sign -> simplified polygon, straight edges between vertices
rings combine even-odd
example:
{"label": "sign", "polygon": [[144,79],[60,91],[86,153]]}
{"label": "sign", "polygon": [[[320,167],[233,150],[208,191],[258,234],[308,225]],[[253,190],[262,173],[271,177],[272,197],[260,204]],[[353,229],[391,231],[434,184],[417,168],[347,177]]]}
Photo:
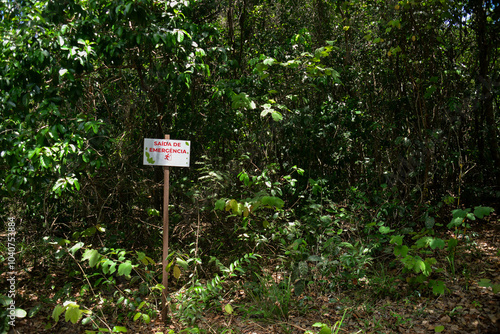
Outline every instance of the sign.
{"label": "sign", "polygon": [[145,138],[144,140],[143,165],[165,166],[184,167],[189,167],[190,163],[190,141],[163,139],[155,139]]}

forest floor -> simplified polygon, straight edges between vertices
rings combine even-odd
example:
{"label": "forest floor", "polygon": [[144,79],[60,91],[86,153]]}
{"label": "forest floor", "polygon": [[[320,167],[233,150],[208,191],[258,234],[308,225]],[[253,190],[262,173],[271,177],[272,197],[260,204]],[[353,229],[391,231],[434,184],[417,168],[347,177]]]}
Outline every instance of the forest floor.
{"label": "forest floor", "polygon": [[[440,296],[419,296],[419,292],[415,291],[397,274],[395,279],[391,281],[393,291],[398,290],[397,297],[388,293],[382,293],[366,282],[357,282],[357,288],[352,288],[330,294],[308,291],[307,296],[298,296],[291,299],[287,319],[277,317],[264,319],[258,312],[248,312],[256,305],[250,305],[251,301],[235,288],[223,298],[222,306],[230,302],[234,310],[231,314],[221,311],[208,310],[196,325],[206,333],[307,333],[318,333],[320,328],[312,326],[317,322],[332,326],[341,320],[340,333],[500,333],[500,294],[492,292],[491,286],[487,288],[477,285],[480,279],[489,279],[495,283],[500,283],[500,223],[495,215],[494,220],[487,224],[473,226],[476,244],[472,251],[463,253],[457,262],[466,263],[469,270],[467,279],[457,273],[456,278],[448,277],[446,281],[447,293]],[[61,319],[58,324],[50,329],[44,329],[50,320],[51,311],[39,311],[35,316],[16,320],[16,326],[11,328],[9,333],[84,333],[89,327],[78,324],[74,325]],[[184,328],[175,322],[165,327],[159,317],[146,324],[132,322],[120,325],[127,327],[127,333],[140,333],[154,334],[180,333]],[[19,307],[29,310],[34,305],[28,305],[28,300],[34,302],[40,294],[50,293],[39,289],[43,289],[43,278],[39,284],[33,284],[33,279],[25,275],[19,275],[17,283],[19,297],[23,302]],[[346,317],[341,321],[344,312]]]}

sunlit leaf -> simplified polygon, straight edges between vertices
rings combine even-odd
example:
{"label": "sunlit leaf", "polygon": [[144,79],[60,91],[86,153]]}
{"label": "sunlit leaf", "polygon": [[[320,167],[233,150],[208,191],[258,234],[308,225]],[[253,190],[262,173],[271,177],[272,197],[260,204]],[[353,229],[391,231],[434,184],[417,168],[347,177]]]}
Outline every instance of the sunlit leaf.
{"label": "sunlit leaf", "polygon": [[179,267],[175,265],[173,268],[173,276],[177,279],[179,279],[181,275],[181,271]]}
{"label": "sunlit leaf", "polygon": [[132,270],[132,265],[130,261],[128,260],[125,262],[120,264],[118,268],[118,275],[129,276]]}
{"label": "sunlit leaf", "polygon": [[230,304],[226,304],[224,308],[224,309],[226,312],[227,313],[231,315],[233,313],[233,309],[231,305]]}
{"label": "sunlit leaf", "polygon": [[439,333],[443,331],[444,331],[445,327],[441,325],[440,326],[436,326],[434,329],[435,333]]}

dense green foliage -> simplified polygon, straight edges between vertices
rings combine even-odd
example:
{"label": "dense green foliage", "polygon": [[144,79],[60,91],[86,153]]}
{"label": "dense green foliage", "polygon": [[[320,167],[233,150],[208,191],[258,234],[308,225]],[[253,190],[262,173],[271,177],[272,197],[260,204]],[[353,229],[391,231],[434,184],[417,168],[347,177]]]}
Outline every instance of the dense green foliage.
{"label": "dense green foliage", "polygon": [[[64,312],[66,320],[111,329],[104,314],[115,305],[122,305],[121,317],[148,322],[159,310],[161,233],[162,169],[142,166],[142,138],[170,138],[192,141],[191,168],[172,168],[171,208],[172,262],[169,268],[177,280],[171,302],[180,306],[172,314],[185,323],[194,324],[204,307],[212,305],[224,283],[237,275],[245,278],[254,303],[271,306],[263,296],[276,295],[281,307],[268,309],[266,316],[286,317],[291,291],[300,294],[315,284],[329,290],[351,286],[367,275],[375,256],[389,253],[391,265],[405,269],[412,284],[425,286],[435,294],[447,292],[439,270],[455,271],[456,250],[462,242],[469,245],[467,221],[486,219],[500,198],[500,1],[416,0],[386,1],[262,0],[192,1],[116,0],[0,1],[0,179],[1,215],[6,227],[9,216],[17,222],[17,240],[26,244],[25,253],[37,267],[39,259],[46,258],[43,266],[64,268],[72,283],[46,303],[54,307],[53,319],[56,323]],[[252,276],[244,266],[257,266],[259,252],[271,255],[285,273],[288,290],[265,284],[265,274]],[[455,237],[441,238],[434,234],[448,230],[455,232]],[[81,289],[81,301],[70,299],[72,289]],[[117,289],[122,279],[130,280],[130,289]],[[449,261],[439,266],[436,251]],[[104,305],[98,312],[90,312],[95,302]],[[383,287],[380,293],[395,294],[393,288]],[[199,278],[209,279],[203,288]],[[121,331],[119,318],[114,330]]]}

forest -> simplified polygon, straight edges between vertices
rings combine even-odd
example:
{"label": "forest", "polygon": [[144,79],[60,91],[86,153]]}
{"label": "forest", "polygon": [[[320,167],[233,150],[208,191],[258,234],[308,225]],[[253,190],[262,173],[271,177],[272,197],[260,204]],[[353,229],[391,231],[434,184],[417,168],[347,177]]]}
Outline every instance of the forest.
{"label": "forest", "polygon": [[[0,264],[0,333],[140,333],[163,334],[192,333],[500,333],[500,146],[500,0],[0,0]],[[187,166],[159,167],[145,146],[146,138],[187,142],[189,160]]]}

